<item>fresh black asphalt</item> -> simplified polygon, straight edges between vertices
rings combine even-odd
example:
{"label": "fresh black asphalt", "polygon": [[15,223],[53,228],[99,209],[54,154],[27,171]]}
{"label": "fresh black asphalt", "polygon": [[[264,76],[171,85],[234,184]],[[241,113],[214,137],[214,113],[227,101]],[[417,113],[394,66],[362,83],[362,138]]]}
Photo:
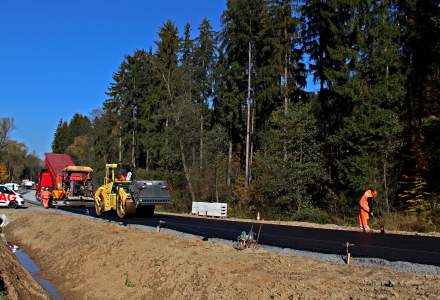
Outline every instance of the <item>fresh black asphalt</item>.
{"label": "fresh black asphalt", "polygon": [[[346,250],[346,243],[355,244],[351,248],[352,257],[369,257],[380,258],[392,261],[403,261],[440,266],[440,238],[424,236],[372,233],[326,229],[310,228],[294,226],[267,224],[262,224],[259,240],[260,244],[292,249],[343,255]],[[157,213],[152,219],[133,217],[122,220],[111,214],[103,218],[127,224],[133,224],[151,226],[161,225],[161,227],[199,236],[209,239],[216,238],[235,241],[242,231],[248,232],[253,227],[254,232],[258,233],[260,224],[255,223],[206,218],[198,218]],[[67,208],[68,211],[81,214],[86,214],[86,209],[82,208]],[[96,217],[93,209],[89,209],[87,213]]]}
{"label": "fresh black asphalt", "polygon": [[[262,224],[259,239],[260,244],[284,248],[333,254],[345,254],[347,242],[353,245],[350,251],[353,257],[367,257],[380,258],[392,261],[401,261],[440,266],[440,237],[434,237],[414,235],[407,235],[372,233],[326,229],[270,224]],[[126,224],[132,224],[150,226],[158,226],[190,234],[201,236],[205,239],[217,238],[227,240],[235,241],[242,231],[248,232],[252,228],[254,232],[259,233],[260,223],[245,222],[207,218],[190,217],[158,213],[151,219],[146,218],[132,217],[121,220],[114,214],[108,214],[102,218]],[[97,217],[93,208],[64,208],[63,210],[79,214]],[[34,201],[28,201],[35,204],[40,204]]]}

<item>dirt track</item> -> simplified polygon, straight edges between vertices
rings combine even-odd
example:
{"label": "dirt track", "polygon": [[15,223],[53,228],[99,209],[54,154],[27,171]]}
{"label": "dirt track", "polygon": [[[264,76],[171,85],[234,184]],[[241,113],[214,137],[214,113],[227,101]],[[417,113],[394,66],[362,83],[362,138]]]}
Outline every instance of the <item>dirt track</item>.
{"label": "dirt track", "polygon": [[303,258],[272,254],[261,251],[245,251],[239,252],[228,246],[195,240],[180,238],[164,233],[154,233],[86,219],[35,210],[22,210],[9,213],[15,219],[6,229],[8,239],[22,246],[41,267],[45,278],[53,282],[66,299],[262,299],[315,299],[342,298],[365,299],[369,298],[428,299],[440,299],[440,277],[403,273],[382,269],[330,264]]}

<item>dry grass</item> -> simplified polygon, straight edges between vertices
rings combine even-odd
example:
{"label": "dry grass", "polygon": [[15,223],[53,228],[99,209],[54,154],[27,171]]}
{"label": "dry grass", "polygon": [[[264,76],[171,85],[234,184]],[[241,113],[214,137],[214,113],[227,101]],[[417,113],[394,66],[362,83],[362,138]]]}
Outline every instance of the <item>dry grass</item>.
{"label": "dry grass", "polygon": [[[433,222],[430,214],[415,214],[397,213],[388,213],[383,215],[382,219],[387,230],[395,231],[416,232],[426,233],[427,232],[439,232],[440,227]],[[372,227],[379,227],[379,223],[380,219],[372,218],[371,223]]]}

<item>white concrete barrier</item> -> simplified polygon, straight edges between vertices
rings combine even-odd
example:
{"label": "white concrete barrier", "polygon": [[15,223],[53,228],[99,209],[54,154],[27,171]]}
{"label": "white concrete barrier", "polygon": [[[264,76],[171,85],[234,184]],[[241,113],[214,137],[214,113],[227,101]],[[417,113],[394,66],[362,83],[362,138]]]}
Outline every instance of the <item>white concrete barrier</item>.
{"label": "white concrete barrier", "polygon": [[192,214],[197,215],[205,216],[220,217],[227,217],[227,204],[225,203],[219,203],[197,202],[192,202]]}

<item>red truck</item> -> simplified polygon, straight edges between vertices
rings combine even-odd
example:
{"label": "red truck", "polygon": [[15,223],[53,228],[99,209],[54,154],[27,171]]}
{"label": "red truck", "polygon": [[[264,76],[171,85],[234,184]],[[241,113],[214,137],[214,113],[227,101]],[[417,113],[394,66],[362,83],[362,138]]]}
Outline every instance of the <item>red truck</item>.
{"label": "red truck", "polygon": [[36,198],[41,201],[42,197],[43,191],[47,190],[50,192],[49,205],[54,207],[63,206],[81,206],[94,207],[94,203],[92,177],[93,170],[89,167],[85,166],[76,166],[69,155],[65,154],[45,153],[45,167],[40,172],[38,181],[36,187]]}

